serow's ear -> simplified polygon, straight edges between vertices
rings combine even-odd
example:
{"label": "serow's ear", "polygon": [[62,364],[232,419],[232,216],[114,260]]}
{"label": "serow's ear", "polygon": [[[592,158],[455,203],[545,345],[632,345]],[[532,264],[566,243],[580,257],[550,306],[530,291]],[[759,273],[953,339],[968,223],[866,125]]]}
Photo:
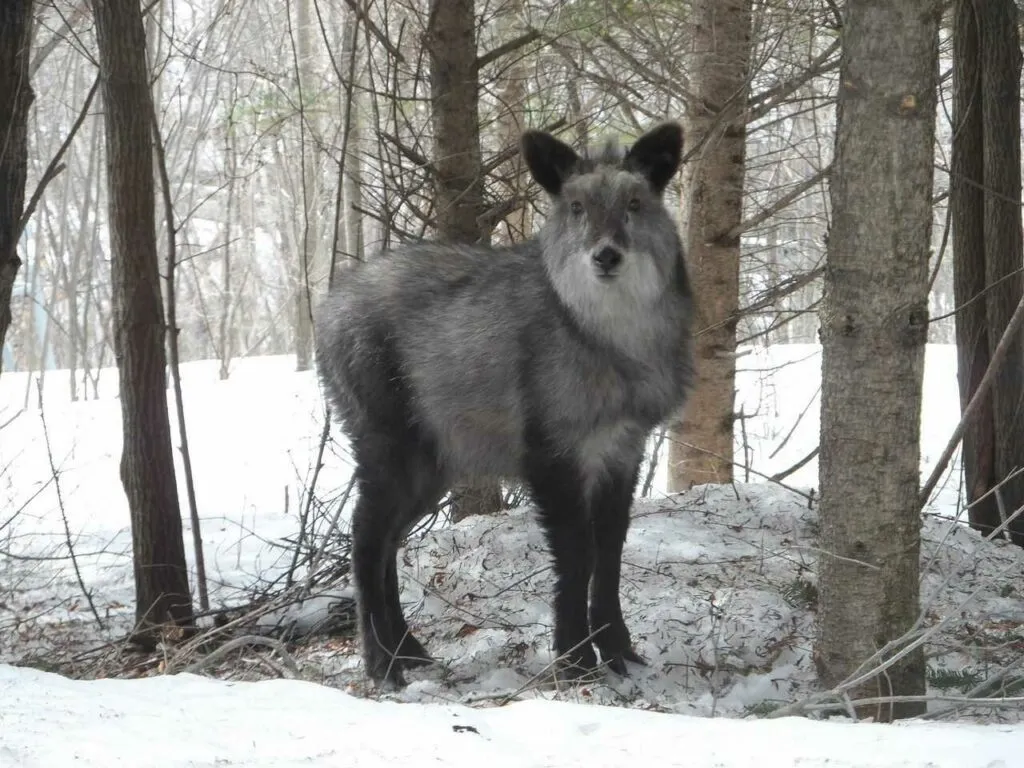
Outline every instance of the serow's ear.
{"label": "serow's ear", "polygon": [[580,159],[578,154],[568,145],[545,132],[533,130],[523,132],[520,142],[521,151],[531,175],[543,189],[553,196],[558,196],[564,182],[572,173]]}
{"label": "serow's ear", "polygon": [[667,185],[679,168],[683,147],[683,130],[677,122],[667,122],[657,126],[640,137],[627,153],[624,164],[627,169],[641,174],[646,178],[658,194],[662,194]]}

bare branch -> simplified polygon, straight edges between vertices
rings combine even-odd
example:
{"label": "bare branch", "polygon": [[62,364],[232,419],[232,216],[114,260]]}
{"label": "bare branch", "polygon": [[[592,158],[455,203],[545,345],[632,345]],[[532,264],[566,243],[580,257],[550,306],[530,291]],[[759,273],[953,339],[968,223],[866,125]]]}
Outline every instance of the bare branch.
{"label": "bare branch", "polygon": [[65,166],[61,161],[85,119],[92,101],[98,89],[100,81],[98,74],[86,97],[79,114],[61,145],[44,172],[21,216],[15,238],[15,242],[20,239],[28,222],[33,214],[49,182],[63,171]]}
{"label": "bare branch", "polygon": [[405,59],[401,52],[392,42],[385,31],[381,30],[374,22],[356,0],[345,0],[346,3],[359,18],[364,23],[365,27],[389,53],[393,57],[399,62],[405,63]]}
{"label": "bare branch", "polygon": [[727,241],[733,240],[745,233],[759,226],[789,206],[803,195],[811,188],[823,180],[831,171],[831,163],[801,182],[775,202],[742,222],[727,232],[723,239]]}
{"label": "bare branch", "polygon": [[175,283],[175,270],[177,259],[175,217],[164,146],[155,108],[152,104],[152,131],[168,238],[167,313],[167,343],[181,445],[180,449],[186,483],[186,491],[190,514],[198,589],[201,610],[209,610],[209,600],[200,522],[195,491],[193,469],[184,409],[180,367],[177,318],[177,287]]}
{"label": "bare branch", "polygon": [[1024,318],[1024,297],[1022,297],[1008,323],[991,358],[990,362],[969,403],[963,411],[959,422],[939,459],[919,495],[919,503],[922,508],[927,505],[930,496],[946,468],[967,427],[976,416],[1001,366],[1017,337]]}
{"label": "bare branch", "polygon": [[531,29],[525,33],[485,53],[477,58],[477,68],[481,69],[501,58],[513,52],[534,42],[540,38],[541,34],[539,30]]}

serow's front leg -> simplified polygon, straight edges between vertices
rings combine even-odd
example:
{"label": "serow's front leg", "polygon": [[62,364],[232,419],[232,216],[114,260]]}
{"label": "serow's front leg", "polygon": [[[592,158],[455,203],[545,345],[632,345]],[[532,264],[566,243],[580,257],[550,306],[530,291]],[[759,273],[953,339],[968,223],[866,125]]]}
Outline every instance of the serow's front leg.
{"label": "serow's front leg", "polygon": [[593,561],[593,532],[589,523],[579,471],[571,462],[561,457],[539,456],[530,462],[527,477],[554,562],[556,581],[553,605],[554,623],[554,648],[557,655],[556,676],[563,681],[575,681],[594,675],[597,659],[591,640],[587,612],[587,596]]}
{"label": "serow's front leg", "polygon": [[615,469],[605,476],[592,495],[591,514],[595,551],[589,622],[595,644],[600,652],[602,661],[612,670],[621,675],[627,675],[626,660],[646,666],[646,661],[634,651],[630,635],[623,618],[620,601],[620,572],[623,547],[630,521],[630,510],[639,472],[639,463],[629,468]]}

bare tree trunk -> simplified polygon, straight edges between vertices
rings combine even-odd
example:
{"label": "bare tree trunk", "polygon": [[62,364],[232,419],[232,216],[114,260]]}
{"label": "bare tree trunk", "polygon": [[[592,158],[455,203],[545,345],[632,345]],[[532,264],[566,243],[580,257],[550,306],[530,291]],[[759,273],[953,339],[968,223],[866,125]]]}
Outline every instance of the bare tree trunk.
{"label": "bare tree trunk", "polygon": [[343,14],[342,44],[344,73],[351,78],[350,87],[342,89],[340,109],[347,110],[348,140],[346,145],[345,174],[342,183],[343,207],[341,232],[344,234],[346,261],[363,261],[366,255],[363,213],[363,186],[364,106],[365,54],[360,45],[361,27],[356,11],[347,5]]}
{"label": "bare tree trunk", "polygon": [[590,146],[589,120],[583,106],[576,72],[573,68],[577,64],[573,63],[565,67],[565,74],[567,82],[567,109],[570,123],[573,127],[574,138],[578,146]]}
{"label": "bare tree trunk", "polygon": [[221,301],[218,328],[218,354],[220,359],[219,372],[220,381],[228,379],[233,352],[233,330],[230,326],[230,320],[234,303],[232,292],[232,247],[233,217],[235,213],[238,170],[237,166],[236,129],[233,119],[229,118],[226,129],[224,150],[225,170],[228,176],[226,202],[224,218],[224,247],[221,264]]}
{"label": "bare tree trunk", "polygon": [[27,130],[29,109],[34,97],[29,80],[30,53],[32,34],[32,1],[28,0],[5,0],[0,5],[0,353],[3,348],[12,319],[11,304],[14,284],[21,262],[17,252],[24,198],[28,163]]}
{"label": "bare tree trunk", "polygon": [[311,307],[312,295],[315,289],[319,270],[318,259],[320,232],[318,209],[319,187],[318,161],[314,138],[309,136],[306,129],[314,129],[317,123],[315,110],[309,110],[318,85],[315,81],[316,68],[313,41],[315,18],[312,7],[313,0],[298,0],[296,31],[298,63],[299,97],[302,108],[303,129],[300,133],[302,144],[302,177],[301,198],[304,210],[301,236],[299,238],[299,277],[296,299],[296,371],[310,370],[313,362],[313,333]]}
{"label": "bare tree trunk", "polygon": [[[981,15],[983,118],[982,122],[984,157],[984,235],[987,323],[990,355],[999,342],[1024,290],[1021,197],[1021,102],[1020,98],[1021,52],[1017,8],[1012,0],[991,0],[973,5]],[[992,411],[994,427],[995,481],[1001,481],[1016,469],[1024,468],[1024,333],[1018,332],[1007,356],[995,378],[992,390]],[[1024,505],[1024,477],[1020,476],[1004,484],[997,492],[997,498],[1007,515]],[[1015,542],[1024,547],[1024,520],[1020,516],[1008,526]]]}
{"label": "bare tree trunk", "polygon": [[156,642],[161,624],[190,625],[193,617],[175,476],[166,395],[165,325],[160,287],[155,228],[151,98],[146,60],[146,46],[140,6],[136,0],[93,0],[100,57],[101,88],[104,96],[113,292],[113,330],[119,375],[124,441],[120,474],[131,514],[136,592],[137,639],[147,645]]}
{"label": "bare tree trunk", "polygon": [[432,0],[427,37],[430,61],[431,100],[435,163],[437,174],[435,181],[435,221],[439,238],[470,243],[487,241],[490,233],[483,231],[478,219],[483,210],[483,184],[478,112],[479,101],[474,0]]}
{"label": "bare tree trunk", "polygon": [[[345,243],[345,252],[349,258],[362,262],[366,256],[364,229],[364,218],[361,210],[363,206],[362,182],[362,154],[360,148],[362,141],[362,118],[358,113],[354,115],[349,140],[350,151],[346,161],[346,170],[343,186],[344,205],[343,220]],[[353,103],[349,108],[354,108],[356,99],[354,94]]]}
{"label": "bare tree trunk", "polygon": [[702,145],[696,157],[684,166],[683,222],[694,293],[698,297],[696,328],[696,381],[678,428],[672,431],[669,453],[669,489],[684,490],[700,483],[731,483],[733,475],[736,328],[739,304],[740,238],[730,234],[742,221],[746,133],[746,109],[750,63],[752,0],[697,0],[692,10],[693,38],[691,87],[698,100],[688,111],[686,133],[693,146]]}
{"label": "bare tree trunk", "polygon": [[[882,646],[902,636],[915,621],[919,608],[920,509],[919,502],[921,393],[928,322],[928,267],[931,232],[939,9],[935,0],[849,0],[846,6],[834,167],[831,179],[832,220],[820,323],[823,355],[820,474],[821,554],[819,558],[820,634],[814,656],[824,684],[832,686],[847,678]],[[853,697],[924,694],[924,655],[920,649],[850,693]],[[923,713],[924,704],[904,703],[865,709],[860,713],[885,720]]]}
{"label": "bare tree trunk", "polygon": [[[83,223],[78,229],[69,253],[70,266],[65,275],[67,279],[65,291],[68,305],[68,324],[70,361],[68,365],[71,398],[76,401],[79,396],[76,378],[76,364],[80,359],[82,370],[82,398],[87,400],[88,394],[85,383],[89,366],[87,342],[87,318],[91,295],[89,280],[92,263],[95,259],[91,244],[97,227],[85,224],[92,217],[94,222],[98,221],[97,213],[94,209],[94,186],[87,182],[78,205],[79,210],[78,221]],[[92,131],[85,179],[95,178],[99,157],[99,131]],[[84,305],[80,312],[78,296],[84,286],[86,286]],[[83,86],[82,79],[75,77],[79,89]],[[62,228],[67,228],[70,219],[66,217]],[[71,189],[71,185],[66,183],[63,188],[67,191]]]}
{"label": "bare tree trunk", "polygon": [[[478,112],[479,102],[475,9],[473,0],[431,0],[426,38],[430,64],[431,101],[434,144],[436,230],[439,237],[448,241],[472,243],[488,241],[490,236],[479,221],[483,211],[483,181]],[[501,490],[498,482],[481,480],[454,489],[452,519],[457,521],[472,515],[492,513],[501,508]]]}
{"label": "bare tree trunk", "polygon": [[[953,126],[950,184],[950,205],[954,268],[954,297],[959,310],[955,316],[955,326],[961,411],[967,407],[987,368],[990,360],[986,300],[974,300],[984,294],[986,282],[985,259],[984,151],[980,34],[975,2],[958,0],[954,11],[953,34]],[[962,449],[967,500],[974,503],[996,484],[994,426],[991,395],[983,399],[977,417],[965,428]],[[978,530],[991,531],[1000,524],[995,496],[990,496],[972,506],[969,512],[970,524]]]}
{"label": "bare tree trunk", "polygon": [[[1021,192],[1020,153],[1020,96],[1021,53],[1015,6],[1011,0],[996,0],[983,4],[957,0],[954,18],[954,126],[950,196],[954,266],[955,321],[961,410],[971,401],[1022,291],[1021,213],[1018,202]],[[999,372],[990,394],[984,398],[976,417],[965,429],[962,451],[970,522],[975,529],[989,533],[1002,523],[1001,505],[1007,515],[1024,503],[1024,478],[1018,478],[1002,486],[997,493],[981,499],[1014,469],[1024,465],[1024,416],[1019,395],[1024,384],[1024,338],[1017,338]],[[1024,520],[1018,518],[1009,525],[1014,542],[1024,545]]]}
{"label": "bare tree trunk", "polygon": [[[498,146],[502,148],[518,146],[519,138],[526,126],[527,72],[525,60],[519,57],[504,68],[497,87],[501,109],[497,122]],[[502,168],[505,184],[502,192],[512,201],[513,209],[502,219],[501,230],[496,233],[502,242],[511,244],[522,241],[531,235],[531,209],[524,196],[528,181],[521,156],[517,152]],[[525,12],[523,0],[513,0],[506,9],[507,16],[503,21],[504,37],[512,39],[522,31],[516,28],[516,22]]]}

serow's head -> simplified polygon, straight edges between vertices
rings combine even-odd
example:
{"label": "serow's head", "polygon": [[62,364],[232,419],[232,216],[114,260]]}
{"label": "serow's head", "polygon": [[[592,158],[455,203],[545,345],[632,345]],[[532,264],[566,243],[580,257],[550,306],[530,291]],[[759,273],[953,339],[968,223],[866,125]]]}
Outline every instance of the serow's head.
{"label": "serow's head", "polygon": [[663,203],[663,193],[680,166],[684,135],[678,123],[666,122],[647,132],[625,150],[610,144],[595,152],[577,153],[573,148],[547,133],[527,130],[521,138],[521,152],[533,178],[551,197],[551,210],[541,234],[542,252],[550,274],[559,293],[599,295],[601,290],[637,300],[652,299],[671,286],[680,258],[680,245],[676,226]]}

